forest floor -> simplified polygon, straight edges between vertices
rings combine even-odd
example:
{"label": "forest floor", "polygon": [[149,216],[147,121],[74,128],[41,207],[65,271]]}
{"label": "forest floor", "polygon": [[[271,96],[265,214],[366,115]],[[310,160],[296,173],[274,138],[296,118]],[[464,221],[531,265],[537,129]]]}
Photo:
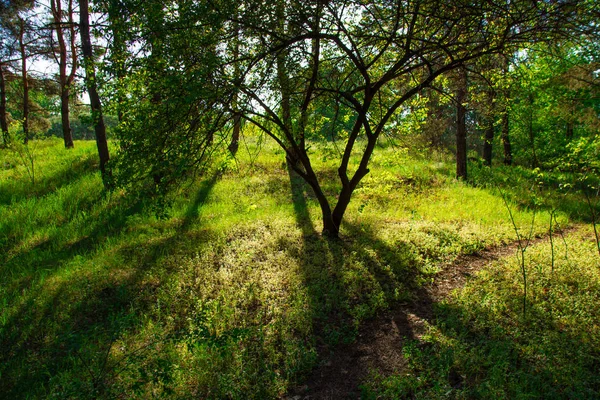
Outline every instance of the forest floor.
{"label": "forest floor", "polygon": [[[286,168],[284,154],[274,145],[251,139],[234,160],[225,151],[204,174],[175,189],[162,204],[124,189],[105,192],[99,175],[95,142],[78,142],[67,152],[60,140],[33,141],[29,147],[30,165],[16,150],[0,149],[0,355],[0,399],[288,399],[413,399],[600,398],[600,259],[586,198],[571,185],[578,177],[559,171],[542,173],[519,166],[469,164],[469,182],[457,181],[451,154],[414,154],[393,144],[381,144],[371,162],[371,172],[356,190],[341,227],[341,241],[322,238],[320,206],[311,189]],[[335,149],[331,143],[317,142],[315,166],[327,195],[333,199],[338,194]],[[536,239],[528,249],[524,269],[515,258],[515,231]],[[547,232],[581,224],[586,224],[549,244]]]}
{"label": "forest floor", "polygon": [[[322,360],[319,365],[311,374],[304,385],[297,388],[288,396],[288,400],[317,400],[356,399],[361,398],[362,386],[376,370],[384,376],[395,374],[407,373],[407,361],[403,353],[404,344],[408,341],[419,341],[426,332],[427,325],[432,323],[436,317],[434,305],[444,300],[454,291],[463,288],[468,279],[480,270],[495,261],[510,257],[518,257],[520,246],[532,247],[549,240],[549,235],[541,235],[530,240],[515,241],[508,244],[488,247],[470,254],[460,255],[456,260],[443,266],[442,270],[435,276],[435,280],[414,293],[411,301],[399,304],[369,321],[365,321],[359,332],[356,342],[334,348],[323,346],[319,351]],[[556,234],[566,235],[582,227],[571,225]],[[457,375],[452,378],[455,385],[461,385],[461,377]]]}

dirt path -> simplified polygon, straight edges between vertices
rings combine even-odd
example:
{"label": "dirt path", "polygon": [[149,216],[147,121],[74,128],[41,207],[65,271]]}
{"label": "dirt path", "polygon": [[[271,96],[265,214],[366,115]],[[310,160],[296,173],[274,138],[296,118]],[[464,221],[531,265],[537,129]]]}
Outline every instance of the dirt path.
{"label": "dirt path", "polygon": [[[455,261],[444,266],[443,270],[437,274],[432,284],[417,291],[412,302],[400,305],[365,323],[361,329],[356,342],[329,350],[323,350],[320,355],[322,362],[312,373],[304,386],[298,388],[287,396],[287,400],[323,400],[356,399],[361,398],[359,385],[368,379],[370,371],[377,370],[384,375],[400,372],[406,368],[406,361],[403,356],[403,343],[416,339],[425,333],[426,322],[432,322],[434,317],[433,304],[440,301],[447,296],[455,289],[463,287],[469,277],[484,266],[496,260],[515,255],[518,250],[518,242],[507,245],[488,248],[473,254],[459,256]],[[530,246],[549,240],[547,236],[532,239]],[[577,228],[572,227],[564,230],[564,234]]]}

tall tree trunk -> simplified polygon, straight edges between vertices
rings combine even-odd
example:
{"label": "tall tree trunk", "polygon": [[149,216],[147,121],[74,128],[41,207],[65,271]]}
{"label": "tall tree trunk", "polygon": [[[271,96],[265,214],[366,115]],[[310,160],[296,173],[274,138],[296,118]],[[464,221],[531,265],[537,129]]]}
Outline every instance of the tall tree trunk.
{"label": "tall tree trunk", "polygon": [[237,152],[239,145],[240,134],[241,128],[241,117],[238,111],[235,111],[233,118],[233,129],[231,141],[227,149],[235,156]]}
{"label": "tall tree trunk", "polygon": [[[291,116],[290,97],[290,85],[289,78],[286,67],[287,53],[286,51],[280,51],[277,55],[276,61],[277,77],[280,89],[281,99],[280,108],[281,106],[282,118],[283,124],[289,135],[293,135],[293,129]],[[278,27],[280,34],[285,34],[285,1],[278,0],[276,7],[276,16]],[[290,160],[296,164],[297,160]],[[296,154],[293,158],[297,158]],[[288,156],[287,160],[290,161]]]}
{"label": "tall tree trunk", "polygon": [[117,83],[116,98],[117,103],[116,106],[118,121],[121,122],[123,118],[123,106],[125,99],[123,89],[125,74],[126,46],[123,30],[123,19],[124,19],[120,1],[110,1],[108,8],[108,17],[111,31],[113,35],[113,39],[111,43],[112,47],[110,56],[114,71]]}
{"label": "tall tree trunk", "polygon": [[69,149],[74,147],[69,115],[70,111],[69,106],[70,95],[69,80],[67,76],[67,50],[62,23],[63,14],[61,0],[51,0],[51,7],[59,50],[59,80],[61,92],[61,118],[63,135],[65,148]]}
{"label": "tall tree trunk", "polygon": [[[332,215],[331,222],[324,218],[324,233],[331,237],[337,237],[342,220],[349,204],[353,193],[356,188],[361,181],[370,171],[368,167],[368,163],[374,151],[377,141],[377,137],[370,134],[367,137],[367,143],[362,155],[359,165],[351,179],[342,179],[342,188],[338,196]],[[357,123],[364,126],[370,133],[370,127],[365,113],[358,117]],[[341,168],[337,170],[340,177],[347,173],[340,170]],[[330,224],[334,230],[327,231]]]}
{"label": "tall tree trunk", "polygon": [[10,142],[6,112],[6,88],[4,72],[4,65],[0,64],[0,127],[2,132],[3,142],[5,146]]}
{"label": "tall tree trunk", "polygon": [[509,134],[509,122],[508,107],[504,103],[501,119],[501,134],[504,150],[504,158],[503,163],[506,165],[512,165],[512,152]]}
{"label": "tall tree trunk", "polygon": [[495,130],[494,121],[494,100],[495,94],[493,90],[488,91],[488,105],[487,126],[485,132],[485,137],[483,147],[483,153],[484,165],[488,166],[492,166],[493,148],[493,143]]}
{"label": "tall tree trunk", "polygon": [[24,39],[25,29],[25,24],[24,20],[20,19],[19,42],[19,47],[21,55],[22,82],[23,86],[23,119],[22,123],[23,131],[23,140],[24,144],[28,144],[29,138],[29,90],[27,68],[27,57]]}
{"label": "tall tree trunk", "polygon": [[103,118],[101,101],[97,89],[95,70],[91,40],[90,36],[89,17],[89,5],[88,0],[79,0],[80,10],[80,32],[82,45],[83,59],[85,70],[85,82],[90,99],[92,115],[95,127],[95,133],[97,146],[100,162],[100,168],[105,186],[108,186],[108,174],[106,168],[106,163],[110,160],[109,151],[107,142],[106,131]]}
{"label": "tall tree trunk", "polygon": [[532,168],[537,168],[539,164],[537,157],[535,142],[534,119],[534,97],[533,93],[529,93],[529,108],[530,106],[529,114],[528,129],[528,133],[530,144],[532,151]]}
{"label": "tall tree trunk", "polygon": [[466,117],[466,108],[464,104],[466,102],[467,92],[467,82],[466,71],[462,68],[456,72],[458,72],[459,76],[457,81],[458,85],[456,95],[456,104],[457,108],[456,119],[456,175],[457,179],[467,180],[467,140]]}
{"label": "tall tree trunk", "polygon": [[566,126],[566,137],[568,141],[571,141],[573,137],[574,131],[574,127],[573,123],[569,121]]}
{"label": "tall tree trunk", "polygon": [[[238,103],[238,97],[235,93],[232,100],[233,118],[233,129],[231,141],[227,149],[235,156],[237,152],[239,145],[240,134],[241,128],[241,116],[239,112]],[[234,66],[234,78],[239,80],[240,76],[240,69],[238,60],[239,54],[239,25],[235,33],[235,37],[233,45],[233,57],[235,61]]]}
{"label": "tall tree trunk", "polygon": [[[504,165],[512,165],[512,151],[509,134],[509,112],[508,105],[510,94],[510,89],[505,86],[502,91],[502,99],[501,122],[501,138],[503,143],[504,153],[504,157],[503,161]],[[507,77],[509,70],[509,66],[508,59],[504,59],[503,68],[503,75]]]}

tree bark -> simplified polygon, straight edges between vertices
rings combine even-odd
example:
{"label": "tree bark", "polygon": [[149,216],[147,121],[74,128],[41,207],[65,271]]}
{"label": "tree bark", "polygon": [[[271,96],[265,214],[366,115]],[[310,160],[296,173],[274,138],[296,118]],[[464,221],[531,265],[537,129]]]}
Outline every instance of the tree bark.
{"label": "tree bark", "polygon": [[573,137],[574,131],[574,126],[572,122],[567,122],[566,129],[566,137],[568,141],[571,141]]}
{"label": "tree bark", "polygon": [[456,96],[456,104],[457,108],[456,119],[456,179],[467,180],[467,140],[466,117],[466,108],[464,104],[467,96],[467,84],[466,71],[463,69],[458,70],[459,77],[457,81],[458,85]]}
{"label": "tree bark", "polygon": [[[291,116],[290,97],[290,86],[289,77],[287,74],[286,67],[287,51],[280,51],[277,55],[276,63],[277,77],[280,89],[281,99],[280,108],[281,106],[282,120],[285,128],[288,134],[293,136],[293,129]],[[285,26],[285,1],[278,1],[276,8],[276,15],[278,27],[281,34],[284,34]],[[297,158],[296,154],[293,158]],[[291,160],[295,162],[296,160]]]}
{"label": "tree bark", "polygon": [[485,135],[483,147],[483,155],[484,165],[488,166],[492,166],[493,150],[493,143],[495,130],[494,117],[494,99],[495,95],[493,90],[488,91],[488,105],[487,126],[485,131]]}
{"label": "tree bark", "polygon": [[117,105],[116,106],[118,121],[121,122],[123,118],[123,105],[125,98],[123,91],[124,80],[126,71],[125,72],[126,49],[125,38],[123,26],[123,17],[120,2],[110,1],[108,8],[108,18],[113,36],[111,54],[110,56],[114,70],[114,73],[117,81],[116,96]]}
{"label": "tree bark", "polygon": [[[501,138],[503,143],[504,153],[504,157],[503,161],[504,165],[512,165],[512,151],[510,139],[509,134],[509,114],[508,105],[510,94],[509,88],[505,86],[502,91],[502,97],[501,124]],[[509,70],[509,61],[505,57],[503,64],[503,75],[507,77]]]}
{"label": "tree bark", "polygon": [[85,82],[90,99],[92,116],[94,121],[96,141],[100,162],[100,169],[102,174],[104,185],[108,187],[108,173],[106,168],[106,164],[110,159],[105,127],[102,112],[102,104],[97,89],[95,70],[91,40],[90,36],[89,17],[89,5],[88,0],[79,0],[80,10],[80,31],[82,46],[83,59],[85,70]]}
{"label": "tree bark", "polygon": [[0,128],[2,132],[3,142],[5,146],[10,142],[6,112],[6,86],[4,72],[4,66],[0,64]]}
{"label": "tree bark", "polygon": [[[237,152],[239,145],[240,134],[241,128],[241,116],[239,112],[238,101],[238,95],[234,94],[232,101],[233,117],[233,130],[230,145],[229,143],[228,149],[234,157]],[[233,45],[233,57],[235,61],[234,66],[234,75],[235,79],[240,79],[240,72],[239,61],[237,60],[239,56],[239,26],[235,33],[235,37]]]}
{"label": "tree bark", "polygon": [[512,152],[509,134],[509,119],[508,110],[506,105],[504,105],[502,113],[501,121],[501,125],[502,139],[504,150],[504,158],[503,163],[506,165],[512,165]]}
{"label": "tree bark", "polygon": [[282,95],[281,104],[282,119],[285,127],[291,134],[293,128],[292,127],[290,105],[289,84],[289,80],[285,71],[285,65],[284,56],[278,56],[277,63],[277,70],[278,78],[280,85],[281,97]]}
{"label": "tree bark", "polygon": [[74,147],[69,115],[70,113],[69,105],[70,95],[70,84],[72,80],[67,75],[67,49],[62,24],[63,12],[61,2],[63,0],[51,0],[51,7],[59,50],[59,80],[61,92],[61,118],[63,135],[65,148],[69,149]]}
{"label": "tree bark", "polygon": [[28,84],[27,63],[27,57],[24,39],[25,29],[25,24],[24,20],[20,19],[19,42],[19,47],[21,55],[22,80],[23,88],[23,122],[22,120],[23,136],[24,134],[23,140],[24,144],[27,144],[29,140],[29,126],[28,122],[29,118],[29,88]]}
{"label": "tree bark", "polygon": [[529,114],[528,129],[528,133],[530,144],[532,151],[532,168],[536,168],[539,166],[539,162],[537,158],[536,148],[535,143],[534,118],[534,97],[533,93],[529,93]]}
{"label": "tree bark", "polygon": [[237,152],[239,146],[239,142],[241,127],[241,117],[237,110],[233,117],[233,129],[231,141],[227,149],[235,156]]}

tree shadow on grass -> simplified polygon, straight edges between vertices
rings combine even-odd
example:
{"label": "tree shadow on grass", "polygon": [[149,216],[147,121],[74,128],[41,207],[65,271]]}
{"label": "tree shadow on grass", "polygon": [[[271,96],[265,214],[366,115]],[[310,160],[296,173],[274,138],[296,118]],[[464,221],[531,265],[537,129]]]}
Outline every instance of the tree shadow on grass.
{"label": "tree shadow on grass", "polygon": [[[175,252],[199,215],[198,209],[205,201],[217,179],[216,175],[204,182],[172,236],[131,247],[122,240],[129,218],[143,210],[143,203],[110,203],[107,210],[99,213],[100,221],[89,221],[95,225],[88,233],[75,241],[56,247],[57,237],[41,244],[34,255],[20,254],[13,258],[7,268],[25,263],[33,267],[36,260],[44,260],[46,271],[42,278],[36,269],[11,283],[4,298],[22,301],[20,305],[0,326],[0,346],[3,350],[0,355],[0,393],[8,398],[44,397],[61,392],[67,397],[92,398],[103,395],[104,390],[117,375],[119,370],[139,349],[126,350],[121,360],[112,360],[110,353],[115,341],[128,332],[135,331],[144,315],[154,304],[155,289],[144,282],[147,272],[162,267],[159,263],[164,255]],[[94,265],[103,262],[103,254],[116,252],[135,261],[135,270],[128,270],[116,265]],[[60,270],[62,266],[77,259],[88,265],[79,272],[73,271],[69,278],[53,282],[52,275]],[[105,247],[109,239],[117,241]]]}
{"label": "tree shadow on grass", "polygon": [[[311,190],[294,174],[289,172],[296,219],[304,234],[303,245],[299,250],[282,242],[282,247],[290,249],[292,257],[299,259],[304,282],[309,295],[310,312],[313,322],[313,331],[320,362],[304,379],[306,384],[292,391],[298,395],[318,399],[359,398],[360,386],[373,370],[378,369],[389,373],[403,367],[402,344],[407,340],[413,339],[421,333],[423,321],[430,321],[433,317],[432,307],[433,301],[421,283],[423,275],[421,262],[412,244],[400,241],[390,244],[380,239],[370,227],[354,225],[344,221],[344,236],[337,240],[326,239],[317,234],[310,219],[305,192]],[[410,304],[404,307],[397,307],[398,303]]]}
{"label": "tree shadow on grass", "polygon": [[69,163],[65,164],[63,168],[57,168],[53,174],[49,175],[43,175],[41,179],[37,179],[34,185],[29,181],[22,181],[18,186],[10,183],[11,182],[0,183],[0,205],[9,205],[33,196],[37,197],[41,197],[54,192],[65,186],[69,185],[85,176],[93,173],[97,173],[97,165],[98,163],[93,155],[88,153],[85,157]]}
{"label": "tree shadow on grass", "polygon": [[[596,398],[600,389],[597,367],[600,354],[598,348],[590,348],[586,332],[568,332],[561,328],[560,316],[550,318],[539,309],[531,309],[526,324],[508,317],[504,326],[498,323],[497,311],[482,299],[481,304],[441,303],[438,294],[423,283],[429,277],[422,272],[416,247],[410,243],[382,241],[371,227],[346,222],[344,240],[333,242],[316,239],[305,243],[303,264],[304,278],[311,296],[311,305],[320,363],[305,379],[305,385],[292,391],[292,395],[308,396],[312,399],[377,398],[412,398],[417,395],[433,398],[461,397],[474,398],[515,398],[524,397],[547,398]],[[310,251],[328,255],[330,261],[319,263],[309,256]],[[518,309],[520,301],[518,289],[513,298],[503,300]],[[439,333],[435,341],[431,340],[429,326]],[[377,380],[387,382],[379,386],[380,391],[371,392],[370,388],[377,387]],[[543,321],[547,326],[533,328],[533,321]],[[538,332],[550,332],[541,339]],[[377,301],[383,293],[386,302]],[[342,333],[332,337],[331,332]]]}
{"label": "tree shadow on grass", "polygon": [[[60,229],[49,239],[29,250],[16,254],[3,268],[5,276],[17,273],[5,286],[4,298],[22,302],[1,327],[0,334],[0,346],[7,351],[0,356],[0,373],[3,377],[0,389],[9,398],[25,398],[31,395],[35,397],[51,377],[77,366],[81,368],[76,349],[84,342],[98,336],[98,326],[90,321],[95,319],[103,320],[115,310],[124,310],[127,300],[122,296],[114,298],[104,296],[107,292],[106,288],[98,288],[93,276],[85,270],[57,286],[52,283],[54,275],[59,273],[70,262],[94,257],[108,238],[119,235],[126,224],[127,218],[140,210],[139,204],[121,208],[117,206],[103,213],[101,221],[90,221],[94,228],[73,242],[62,243]],[[103,277],[104,285],[109,284],[110,279]]]}
{"label": "tree shadow on grass", "polygon": [[[500,317],[494,314],[494,310],[482,302],[477,305],[477,300],[468,304],[453,302],[439,304],[435,307],[436,317],[432,324],[435,333],[426,341],[414,341],[408,348],[407,355],[412,367],[407,374],[387,377],[387,383],[372,393],[372,398],[411,398],[418,394],[427,398],[550,398],[554,399],[597,398],[600,391],[600,380],[597,367],[600,354],[598,348],[591,348],[586,338],[586,332],[567,332],[561,329],[559,320],[540,327],[534,326],[541,321],[548,321],[548,315],[533,311],[527,320]],[[514,293],[516,298],[504,300],[519,305],[518,293]],[[378,387],[377,383],[371,382],[371,387]]]}
{"label": "tree shadow on grass", "polygon": [[315,227],[310,217],[307,201],[311,189],[306,184],[304,180],[295,172],[293,170],[290,165],[286,163],[286,165],[290,183],[292,201],[297,225],[300,227],[304,235],[315,235],[316,233]]}
{"label": "tree shadow on grass", "polygon": [[[2,248],[8,256],[1,270],[3,276],[11,276],[20,275],[23,279],[13,278],[8,287],[8,293],[12,285],[17,285],[16,291],[26,290],[28,285],[40,276],[44,278],[49,277],[74,258],[93,254],[110,238],[118,236],[126,225],[128,218],[142,211],[144,206],[142,202],[138,201],[131,202],[128,198],[121,197],[115,201],[105,201],[112,194],[104,192],[97,197],[83,199],[74,206],[79,212],[85,215],[83,222],[66,220],[57,226],[53,233],[46,239],[29,248],[17,250],[17,246],[21,245],[19,238],[14,238],[13,242]],[[70,234],[71,224],[77,224],[74,228],[78,234],[83,231],[83,234],[72,241],[65,238]]]}

